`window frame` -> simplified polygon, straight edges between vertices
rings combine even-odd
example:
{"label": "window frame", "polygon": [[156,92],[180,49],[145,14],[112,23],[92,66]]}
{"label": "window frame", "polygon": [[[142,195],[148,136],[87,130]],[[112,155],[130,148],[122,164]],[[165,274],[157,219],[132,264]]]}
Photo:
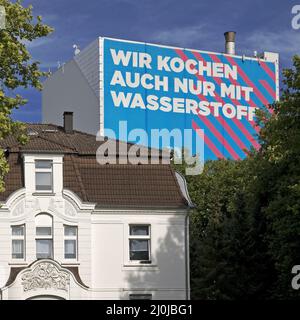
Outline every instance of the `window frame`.
{"label": "window frame", "polygon": [[[128,224],[128,260],[130,264],[145,265],[151,264],[152,263],[151,252],[151,224],[147,223],[132,223]],[[131,259],[131,251],[130,244],[131,240],[147,240],[148,242],[148,260]],[[147,227],[148,229],[148,235],[131,235],[130,233],[131,227]]]}
{"label": "window frame", "polygon": [[[64,227],[63,230],[64,234],[63,232],[64,239],[63,242],[64,252],[63,254],[64,260],[69,261],[78,261],[78,226],[76,225],[68,225],[64,224],[63,227]],[[67,241],[68,240],[75,240],[75,258],[70,258],[66,257],[66,248],[65,241]],[[76,231],[76,235],[66,235],[65,232],[66,228],[68,228],[69,227],[74,228]]]}
{"label": "window frame", "polygon": [[[25,261],[26,259],[26,228],[25,224],[19,224],[17,225],[11,225],[11,259],[14,260],[21,261]],[[13,241],[15,240],[19,240],[23,241],[23,257],[19,258],[15,257],[13,257]],[[13,228],[17,228],[18,227],[23,227],[23,235],[13,235]]]}
{"label": "window frame", "polygon": [[[51,159],[36,159],[34,160],[35,168],[35,191],[38,193],[52,193],[53,191],[53,160]],[[37,173],[50,173],[50,179],[51,187],[52,188],[43,190],[44,189],[38,189],[37,186]],[[38,162],[49,162],[51,163],[51,167],[49,168],[37,168],[37,166],[36,166]]]}
{"label": "window frame", "polygon": [[[38,214],[36,217],[40,215],[48,215],[51,219],[52,222],[51,225],[35,225],[35,231],[36,257],[37,260],[46,259],[54,259],[54,238],[53,221],[53,217],[50,215],[46,213],[40,213],[42,214]],[[38,254],[37,246],[38,240],[50,240],[51,242],[51,248],[50,257],[45,258],[43,257],[38,257],[39,252]],[[51,232],[51,234],[49,235],[38,235],[37,233],[37,229],[40,228],[50,228]]]}

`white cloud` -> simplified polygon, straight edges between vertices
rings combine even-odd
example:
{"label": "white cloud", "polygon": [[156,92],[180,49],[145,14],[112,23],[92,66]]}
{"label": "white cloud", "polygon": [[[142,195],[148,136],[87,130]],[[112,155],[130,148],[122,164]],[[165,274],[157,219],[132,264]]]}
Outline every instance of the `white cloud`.
{"label": "white cloud", "polygon": [[49,24],[53,22],[58,20],[59,18],[59,16],[55,14],[45,14],[47,15],[42,15],[42,19],[43,23]]}
{"label": "white cloud", "polygon": [[214,42],[214,38],[212,36],[212,32],[207,32],[207,25],[198,25],[186,27],[181,27],[165,30],[159,31],[151,36],[151,40],[157,42],[164,44],[171,44],[186,47],[192,46],[197,43],[210,41]]}
{"label": "white cloud", "polygon": [[[291,28],[279,32],[269,31],[253,30],[253,32],[247,35],[241,35],[237,29],[236,46],[237,54],[242,55],[240,54],[252,55],[254,50],[258,51],[260,53],[266,51],[279,53],[281,61],[285,63],[290,62],[293,55],[300,54],[300,30],[296,31]],[[169,45],[176,45],[180,47],[185,47],[217,52],[223,51],[224,45],[224,35],[215,30],[213,30],[203,23],[198,25],[159,31],[153,34],[150,40],[159,43]]]}
{"label": "white cloud", "polygon": [[300,31],[295,31],[291,29],[289,30],[284,30],[280,32],[273,32],[265,31],[267,32],[260,31],[256,31],[244,39],[241,43],[244,48],[247,48],[257,50],[261,52],[266,51],[276,52],[282,55],[292,55],[300,52]]}
{"label": "white cloud", "polygon": [[50,43],[54,41],[55,39],[53,38],[46,37],[42,38],[39,38],[35,40],[31,41],[25,40],[27,41],[23,41],[23,45],[24,43],[26,47],[30,49],[40,47]]}

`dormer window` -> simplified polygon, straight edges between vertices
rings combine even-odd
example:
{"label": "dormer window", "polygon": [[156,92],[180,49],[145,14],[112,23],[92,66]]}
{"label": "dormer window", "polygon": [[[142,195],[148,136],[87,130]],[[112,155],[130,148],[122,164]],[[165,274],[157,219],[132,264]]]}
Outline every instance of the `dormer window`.
{"label": "dormer window", "polygon": [[36,160],[35,163],[35,185],[36,191],[41,192],[52,192],[53,190],[53,164],[51,160]]}

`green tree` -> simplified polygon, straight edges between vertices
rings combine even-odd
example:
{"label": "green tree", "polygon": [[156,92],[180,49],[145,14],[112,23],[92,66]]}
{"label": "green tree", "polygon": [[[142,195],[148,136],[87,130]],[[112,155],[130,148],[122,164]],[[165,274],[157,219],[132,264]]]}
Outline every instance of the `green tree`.
{"label": "green tree", "polygon": [[254,155],[256,161],[260,166],[260,183],[261,193],[266,200],[261,205],[261,210],[267,220],[267,227],[266,241],[268,245],[268,251],[274,261],[274,266],[276,270],[276,280],[273,284],[271,290],[272,296],[276,298],[300,298],[299,292],[292,289],[291,284],[291,271],[293,266],[300,263],[300,56],[294,56],[294,68],[283,70],[284,78],[283,82],[284,86],[280,101],[273,105],[274,114],[259,113],[259,119],[263,127],[261,131],[260,136],[262,146],[261,151]]}
{"label": "green tree", "polygon": [[[32,87],[39,90],[42,88],[40,79],[47,74],[39,70],[39,62],[33,60],[26,46],[27,43],[41,37],[47,36],[52,30],[49,26],[43,24],[40,16],[34,18],[32,14],[32,7],[24,8],[21,1],[14,2],[6,0],[0,0],[0,6],[4,6],[6,13],[6,21],[5,28],[0,31],[0,139],[3,139],[9,135],[13,134],[18,138],[20,142],[24,142],[26,138],[23,125],[19,122],[14,122],[11,117],[12,110],[21,106],[25,105],[27,101],[17,94],[15,94],[15,89]],[[3,150],[0,150],[0,192],[4,190],[4,176],[9,170]]]}
{"label": "green tree", "polygon": [[[192,297],[196,299],[299,299],[299,292],[291,288],[292,273],[292,266],[300,264],[300,57],[296,56],[294,60],[294,67],[283,71],[284,76],[281,100],[272,105],[272,113],[260,111],[257,114],[261,130],[259,136],[261,147],[258,151],[252,150],[246,159],[241,161],[221,160],[206,162],[203,173],[198,176],[186,176],[190,195],[197,207],[191,215],[190,233],[191,255],[191,279]],[[185,166],[174,166],[183,173]]]}
{"label": "green tree", "polygon": [[193,299],[239,299],[262,298],[266,297],[273,274],[271,259],[267,252],[266,244],[262,240],[266,227],[264,218],[260,216],[259,198],[256,191],[256,178],[253,174],[254,163],[252,159],[242,161],[222,160],[206,162],[203,173],[198,176],[186,176],[192,200],[197,206],[191,215],[190,231],[191,257],[191,286]]}

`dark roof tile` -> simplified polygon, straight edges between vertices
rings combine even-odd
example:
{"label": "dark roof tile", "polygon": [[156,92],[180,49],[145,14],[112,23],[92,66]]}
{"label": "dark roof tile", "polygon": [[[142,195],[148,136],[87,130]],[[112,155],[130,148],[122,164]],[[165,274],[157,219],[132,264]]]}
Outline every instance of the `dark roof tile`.
{"label": "dark roof tile", "polygon": [[[95,136],[77,131],[67,135],[61,127],[49,124],[28,124],[29,142],[21,147],[13,136],[0,141],[0,147],[8,149],[8,159],[10,170],[5,179],[6,191],[0,194],[0,200],[5,200],[14,190],[24,187],[22,159],[19,155],[23,152],[47,152],[64,153],[63,178],[64,187],[73,191],[84,201],[96,203],[100,207],[133,207],[137,208],[154,207],[166,207],[171,208],[186,207],[187,203],[181,192],[173,170],[170,165],[144,165],[118,164],[100,165],[96,160],[96,151],[102,142],[96,140]],[[132,145],[121,142],[116,143],[126,145],[125,151]]]}

